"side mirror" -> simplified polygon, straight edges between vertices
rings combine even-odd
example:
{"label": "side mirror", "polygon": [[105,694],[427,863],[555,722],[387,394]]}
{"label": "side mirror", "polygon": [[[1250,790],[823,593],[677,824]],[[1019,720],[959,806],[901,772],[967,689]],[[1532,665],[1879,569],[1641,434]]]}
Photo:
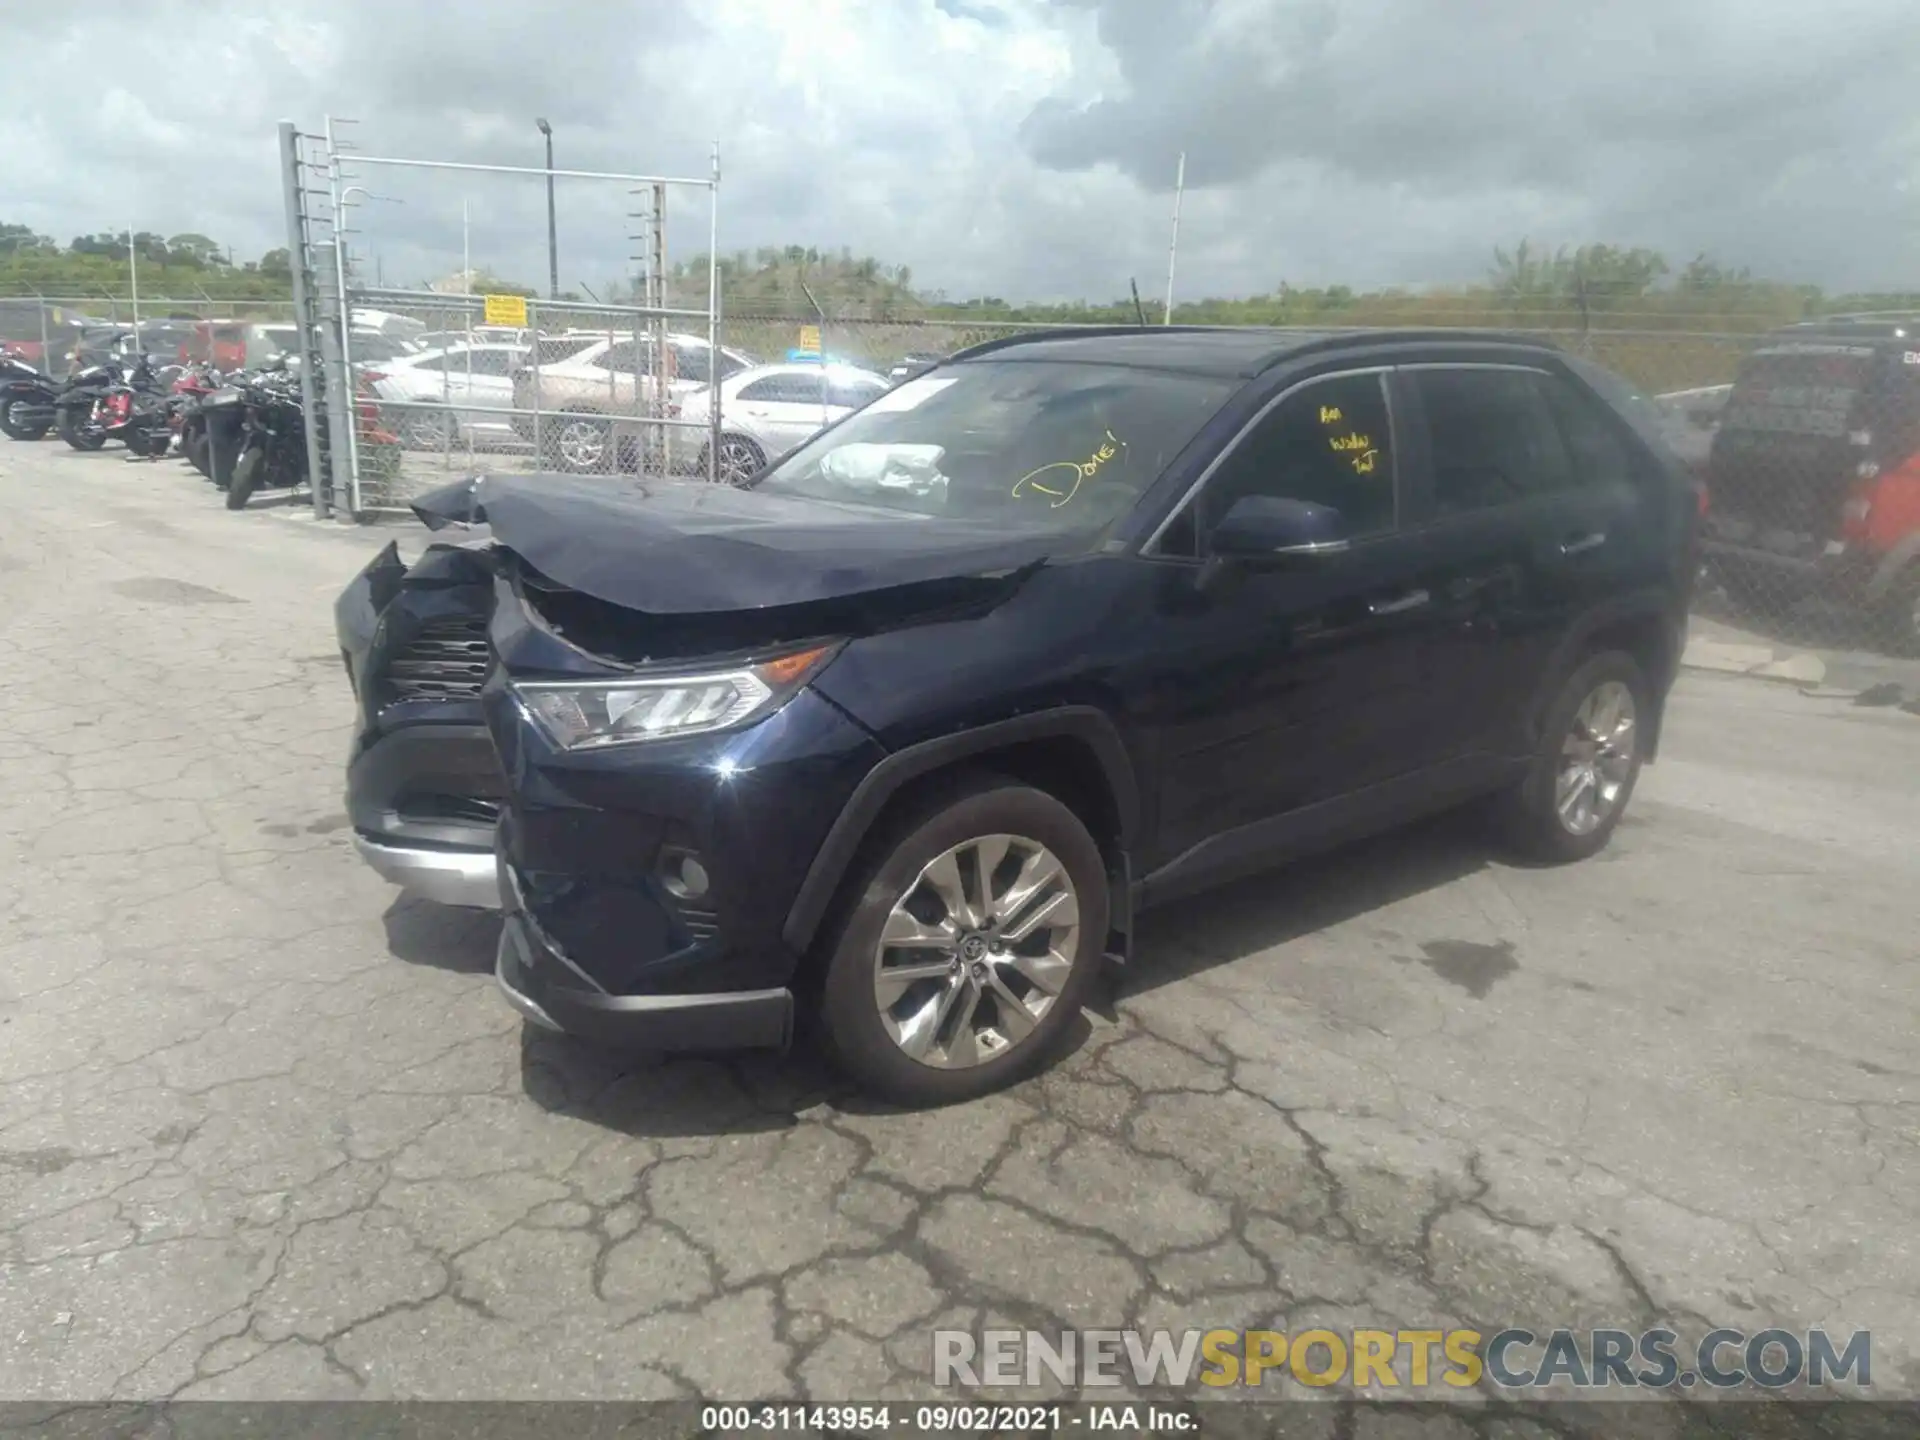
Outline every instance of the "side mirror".
{"label": "side mirror", "polygon": [[1333,507],[1273,496],[1249,495],[1235,501],[1207,537],[1207,548],[1212,558],[1256,564],[1277,564],[1296,559],[1308,560],[1349,550],[1342,514]]}

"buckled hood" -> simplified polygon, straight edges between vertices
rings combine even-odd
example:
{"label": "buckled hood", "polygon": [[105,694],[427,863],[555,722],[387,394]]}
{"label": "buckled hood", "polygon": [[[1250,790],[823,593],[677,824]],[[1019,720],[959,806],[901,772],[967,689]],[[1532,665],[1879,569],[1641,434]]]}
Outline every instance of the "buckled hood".
{"label": "buckled hood", "polygon": [[552,582],[612,604],[653,614],[699,614],[802,605],[938,580],[1001,577],[1080,548],[1083,539],[967,519],[928,516],[691,482],[582,477],[488,475],[458,482],[420,498],[411,508],[433,530],[449,524],[487,525],[494,541]]}

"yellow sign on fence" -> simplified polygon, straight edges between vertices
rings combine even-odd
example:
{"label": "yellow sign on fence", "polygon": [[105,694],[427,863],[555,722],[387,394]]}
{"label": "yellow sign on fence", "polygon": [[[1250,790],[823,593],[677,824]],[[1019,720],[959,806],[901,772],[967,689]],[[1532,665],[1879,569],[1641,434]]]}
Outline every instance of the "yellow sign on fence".
{"label": "yellow sign on fence", "polygon": [[527,301],[523,296],[489,294],[484,297],[484,324],[524,328],[528,325]]}
{"label": "yellow sign on fence", "polygon": [[820,328],[816,325],[808,325],[800,328],[798,349],[804,353],[819,354],[821,343]]}

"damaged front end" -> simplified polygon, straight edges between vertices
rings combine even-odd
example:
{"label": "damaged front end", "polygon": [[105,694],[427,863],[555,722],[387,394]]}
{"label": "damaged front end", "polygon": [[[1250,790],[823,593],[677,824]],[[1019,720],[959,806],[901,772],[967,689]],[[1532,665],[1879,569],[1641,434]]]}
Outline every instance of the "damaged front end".
{"label": "damaged front end", "polygon": [[346,588],[334,606],[337,636],[356,702],[357,724],[348,764],[346,802],[357,851],[375,871],[413,895],[450,905],[490,908],[499,904],[493,842],[504,786],[481,710],[481,689],[489,667],[487,627],[493,601],[494,569],[485,542],[431,545],[410,567],[390,542]]}
{"label": "damaged front end", "polygon": [[790,1035],[799,953],[786,937],[789,914],[837,819],[888,751],[865,726],[817,685],[848,650],[892,630],[936,628],[1000,606],[1045,559],[1050,543],[985,526],[689,484],[489,476],[436,491],[414,505],[429,526],[489,526],[491,666],[480,699],[505,787],[496,840],[504,921],[497,976],[512,1004],[535,1023],[644,1049],[782,1046]]}

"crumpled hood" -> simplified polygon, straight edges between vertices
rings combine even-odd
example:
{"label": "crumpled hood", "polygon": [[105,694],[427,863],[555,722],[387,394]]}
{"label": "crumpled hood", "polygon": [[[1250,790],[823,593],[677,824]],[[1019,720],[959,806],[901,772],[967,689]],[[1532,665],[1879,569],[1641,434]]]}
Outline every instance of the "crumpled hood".
{"label": "crumpled hood", "polygon": [[618,606],[658,614],[695,614],[800,605],[928,581],[1006,574],[1080,547],[1078,539],[978,521],[928,517],[691,482],[589,477],[488,475],[458,482],[417,499],[411,508],[433,530],[451,523],[488,525],[492,538],[549,580]]}

